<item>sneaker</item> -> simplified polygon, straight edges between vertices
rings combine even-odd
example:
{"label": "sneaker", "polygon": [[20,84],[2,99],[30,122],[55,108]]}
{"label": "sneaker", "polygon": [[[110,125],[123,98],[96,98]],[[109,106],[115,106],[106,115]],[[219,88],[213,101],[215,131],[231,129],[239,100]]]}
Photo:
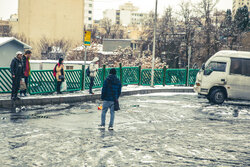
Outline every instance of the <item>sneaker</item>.
{"label": "sneaker", "polygon": [[98,125],[98,128],[101,129],[105,129],[105,126],[101,125]]}
{"label": "sneaker", "polygon": [[88,93],[94,95],[94,93],[92,92],[90,92]]}
{"label": "sneaker", "polygon": [[113,130],[113,127],[111,126],[107,129],[109,130]]}

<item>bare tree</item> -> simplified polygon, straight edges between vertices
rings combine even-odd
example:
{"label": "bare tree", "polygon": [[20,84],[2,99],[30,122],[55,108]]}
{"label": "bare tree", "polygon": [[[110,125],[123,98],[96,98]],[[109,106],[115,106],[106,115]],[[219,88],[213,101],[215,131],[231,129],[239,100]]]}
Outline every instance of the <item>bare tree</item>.
{"label": "bare tree", "polygon": [[215,51],[212,51],[213,46],[212,45],[212,36],[214,32],[212,21],[212,14],[214,10],[216,5],[218,2],[218,0],[200,0],[196,9],[200,15],[202,20],[203,18],[204,20],[203,28],[205,39],[205,41],[203,41],[203,46],[204,46],[206,51],[205,52],[204,61],[208,59],[214,52]]}
{"label": "bare tree", "polygon": [[[194,24],[192,22],[192,18],[193,16],[192,11],[193,11],[191,7],[191,2],[189,1],[186,2],[182,1],[180,5],[181,9],[179,14],[181,17],[184,24],[183,29],[184,27],[185,36],[184,40],[185,46],[184,45],[185,49],[186,61],[188,61],[188,47],[191,46],[192,46],[192,37],[194,33],[195,29]],[[187,62],[186,63],[187,65]]]}
{"label": "bare tree", "polygon": [[65,57],[65,56],[71,47],[72,46],[70,41],[63,39],[51,40],[45,36],[41,38],[37,46],[38,46],[38,50],[41,55],[42,53],[42,58],[45,59],[57,59],[59,55],[59,57]]}
{"label": "bare tree", "polygon": [[112,21],[110,19],[106,18],[105,18],[101,20],[101,26],[105,31],[105,35],[104,33],[103,37],[108,38],[110,37],[112,25]]}

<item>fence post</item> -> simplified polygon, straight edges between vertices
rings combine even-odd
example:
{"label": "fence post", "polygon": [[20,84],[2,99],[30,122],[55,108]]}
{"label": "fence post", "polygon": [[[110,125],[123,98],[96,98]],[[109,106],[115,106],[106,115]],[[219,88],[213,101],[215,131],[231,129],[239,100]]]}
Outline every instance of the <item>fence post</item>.
{"label": "fence post", "polygon": [[139,66],[139,74],[138,78],[139,78],[138,84],[140,87],[141,83],[141,66]]}
{"label": "fence post", "polygon": [[82,65],[82,78],[81,82],[82,88],[82,92],[85,88],[85,87],[84,83],[86,82],[84,82],[85,78],[84,73],[85,75],[85,70],[84,72],[85,68],[85,65]]}
{"label": "fence post", "polygon": [[31,94],[30,91],[31,93],[30,88],[30,84],[31,86],[30,82],[32,73],[30,70],[30,76],[28,78],[28,83],[27,87],[28,89],[28,93]]}
{"label": "fence post", "polygon": [[164,66],[163,71],[163,86],[167,85],[166,84],[166,66]]}
{"label": "fence post", "polygon": [[189,78],[188,76],[189,76],[188,72],[189,74],[188,67],[186,67],[186,81],[185,86],[188,86],[188,82]]}
{"label": "fence post", "polygon": [[119,63],[120,77],[121,86],[123,86],[123,76],[122,63]]}
{"label": "fence post", "polygon": [[103,70],[102,68],[103,74],[102,79],[103,83],[102,81],[102,87],[103,85],[105,80],[106,70],[106,65],[103,65]]}

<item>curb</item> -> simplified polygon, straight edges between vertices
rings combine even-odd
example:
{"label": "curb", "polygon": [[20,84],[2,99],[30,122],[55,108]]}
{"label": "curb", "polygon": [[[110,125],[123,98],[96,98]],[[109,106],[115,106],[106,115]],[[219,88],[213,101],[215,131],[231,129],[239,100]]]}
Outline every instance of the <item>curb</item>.
{"label": "curb", "polygon": [[[101,96],[100,92],[99,94],[91,95],[82,95],[62,96],[46,97],[36,98],[37,97],[32,98],[22,99],[17,101],[7,100],[0,100],[0,108],[11,108],[19,106],[23,106],[42,105],[52,104],[69,103],[83,102],[99,100]],[[167,92],[172,93],[170,92],[177,93],[192,93],[194,92],[193,88],[191,88],[187,87],[189,88],[171,89],[173,88],[159,89],[156,88],[148,89],[134,90],[130,91],[126,91],[122,92],[121,96],[127,96],[139,94],[142,94],[159,93]]]}

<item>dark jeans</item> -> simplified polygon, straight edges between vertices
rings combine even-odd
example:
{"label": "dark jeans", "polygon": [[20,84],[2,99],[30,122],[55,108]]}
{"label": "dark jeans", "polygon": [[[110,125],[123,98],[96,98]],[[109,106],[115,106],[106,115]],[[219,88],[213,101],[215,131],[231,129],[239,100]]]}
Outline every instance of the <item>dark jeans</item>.
{"label": "dark jeans", "polygon": [[[28,77],[25,76],[24,78],[26,86],[27,88],[28,86]],[[22,94],[26,95],[27,91],[27,89],[24,90],[20,91],[20,94],[24,93]]]}
{"label": "dark jeans", "polygon": [[12,78],[12,89],[11,98],[16,98],[17,97],[18,91],[20,87],[20,85],[21,77],[17,77],[17,76],[14,78]]}
{"label": "dark jeans", "polygon": [[89,89],[89,93],[92,93],[92,88],[94,85],[94,81],[95,77],[90,77],[90,82]]}
{"label": "dark jeans", "polygon": [[57,93],[61,93],[61,87],[62,81],[57,81]]}

